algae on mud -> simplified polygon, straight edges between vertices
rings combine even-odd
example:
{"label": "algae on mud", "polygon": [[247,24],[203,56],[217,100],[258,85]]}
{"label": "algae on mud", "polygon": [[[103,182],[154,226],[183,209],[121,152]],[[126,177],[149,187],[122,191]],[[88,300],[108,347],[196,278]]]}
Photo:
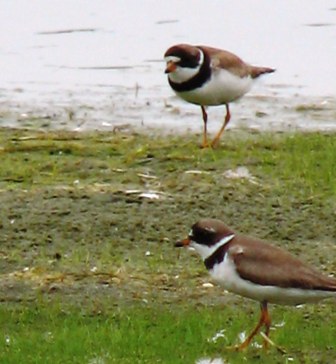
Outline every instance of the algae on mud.
{"label": "algae on mud", "polygon": [[[2,308],[6,311],[9,305],[48,306],[50,302],[60,302],[61,307],[75,305],[85,312],[94,306],[105,313],[145,305],[154,311],[161,307],[177,310],[200,307],[226,307],[234,301],[239,308],[228,311],[236,316],[229,325],[236,321],[243,329],[245,317],[256,309],[255,305],[235,296],[224,294],[219,287],[207,288],[203,286],[209,279],[199,260],[172,248],[175,240],[188,232],[190,225],[203,216],[220,218],[237,231],[273,241],[298,255],[303,259],[331,274],[336,272],[334,255],[336,208],[336,135],[324,133],[264,133],[226,132],[220,148],[215,150],[202,150],[197,147],[198,137],[146,135],[131,133],[104,133],[40,132],[28,130],[1,129],[0,134],[1,167],[0,172],[0,199],[2,208],[0,214],[0,275]],[[330,304],[318,306],[323,316],[316,325],[323,326],[334,320],[335,312]],[[254,178],[228,178],[225,172],[244,165]],[[322,343],[313,348],[301,347],[302,351],[313,355],[314,350],[321,351]],[[294,343],[284,335],[280,344]],[[290,310],[291,319],[303,313]],[[246,313],[241,315],[241,306]]]}

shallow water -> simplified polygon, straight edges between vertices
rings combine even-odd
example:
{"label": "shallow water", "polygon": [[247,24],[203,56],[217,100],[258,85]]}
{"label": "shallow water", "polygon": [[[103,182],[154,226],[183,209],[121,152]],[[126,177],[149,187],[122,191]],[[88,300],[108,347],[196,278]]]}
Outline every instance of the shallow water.
{"label": "shallow water", "polygon": [[[262,129],[304,128],[309,129],[336,129],[336,66],[336,6],[334,1],[272,1],[268,0],[234,1],[142,1],[140,6],[136,0],[114,1],[102,0],[94,2],[77,0],[59,0],[54,2],[14,0],[0,3],[0,24],[1,30],[0,55],[1,79],[0,100],[0,125],[78,129],[111,129],[130,125],[137,128],[158,127],[173,130],[201,130],[201,117],[199,108],[176,99],[168,85],[163,70],[162,54],[171,44],[183,42],[206,44],[230,50],[252,64],[275,67],[278,72],[264,77],[244,99],[232,106],[233,119],[230,127],[244,127]],[[210,112],[210,130],[216,130],[222,122],[224,108],[212,108]]]}

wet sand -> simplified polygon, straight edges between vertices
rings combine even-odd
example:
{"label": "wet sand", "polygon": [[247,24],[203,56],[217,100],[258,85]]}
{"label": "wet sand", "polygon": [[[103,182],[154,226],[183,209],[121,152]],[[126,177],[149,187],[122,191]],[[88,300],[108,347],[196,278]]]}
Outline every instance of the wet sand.
{"label": "wet sand", "polygon": [[[79,95],[69,92],[66,101],[46,101],[37,105],[27,102],[12,101],[14,97],[3,99],[0,105],[0,127],[28,128],[46,130],[60,130],[87,131],[91,130],[112,131],[130,129],[146,133],[152,129],[165,133],[185,134],[189,132],[202,133],[202,121],[200,107],[185,103],[173,96],[161,100],[139,95],[144,94],[149,90],[117,89],[107,95],[99,90],[95,93],[91,92],[90,98],[86,98],[83,94]],[[329,97],[305,97],[295,96],[287,98],[258,95],[253,96],[247,95],[241,100],[231,105],[232,119],[228,128],[249,130],[268,131],[336,131],[336,99]],[[224,107],[211,107],[209,111],[209,133],[215,133],[221,126],[225,112]],[[20,98],[25,91],[16,90],[16,97]]]}

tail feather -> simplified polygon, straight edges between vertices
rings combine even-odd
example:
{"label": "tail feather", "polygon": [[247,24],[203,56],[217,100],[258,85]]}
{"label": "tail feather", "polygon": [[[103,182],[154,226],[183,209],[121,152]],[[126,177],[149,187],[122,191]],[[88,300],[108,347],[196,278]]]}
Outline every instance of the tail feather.
{"label": "tail feather", "polygon": [[251,71],[251,75],[253,79],[258,77],[264,74],[271,73],[275,72],[275,69],[267,67],[252,67]]}

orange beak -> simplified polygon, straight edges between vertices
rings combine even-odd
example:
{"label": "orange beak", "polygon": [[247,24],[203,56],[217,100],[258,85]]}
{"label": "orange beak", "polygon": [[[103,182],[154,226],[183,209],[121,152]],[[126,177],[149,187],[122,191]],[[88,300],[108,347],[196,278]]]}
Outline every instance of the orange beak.
{"label": "orange beak", "polygon": [[168,61],[167,64],[165,71],[166,74],[173,72],[176,70],[176,64],[172,61]]}
{"label": "orange beak", "polygon": [[175,247],[185,247],[189,246],[191,241],[190,238],[187,238],[180,241],[178,241],[175,243]]}

